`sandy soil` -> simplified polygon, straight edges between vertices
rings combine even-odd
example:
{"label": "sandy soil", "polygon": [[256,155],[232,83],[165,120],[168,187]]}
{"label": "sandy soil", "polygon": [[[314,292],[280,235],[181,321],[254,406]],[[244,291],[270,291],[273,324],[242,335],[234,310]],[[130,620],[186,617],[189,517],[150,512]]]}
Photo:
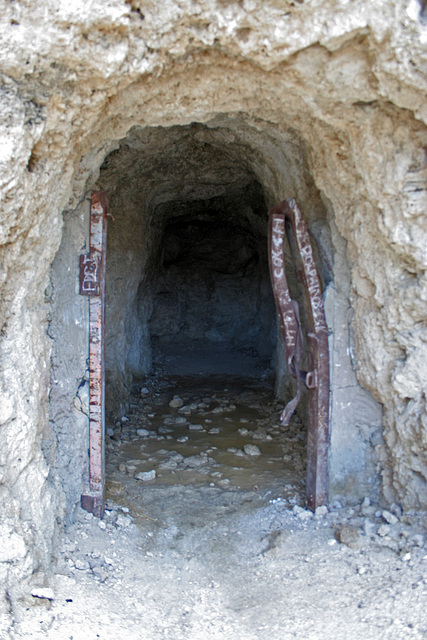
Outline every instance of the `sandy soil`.
{"label": "sandy soil", "polygon": [[150,383],[137,392],[129,414],[109,427],[107,467],[107,512],[102,522],[79,509],[74,524],[66,530],[49,584],[36,577],[14,613],[14,621],[4,638],[44,638],[54,640],[213,640],[362,639],[427,638],[427,552],[423,517],[419,514],[402,514],[397,504],[386,510],[368,501],[350,508],[336,502],[314,514],[304,509],[304,427],[298,415],[287,432],[278,428],[277,416],[281,406],[274,401],[270,387],[254,387],[254,382],[237,379],[224,391],[219,380],[185,379]]}

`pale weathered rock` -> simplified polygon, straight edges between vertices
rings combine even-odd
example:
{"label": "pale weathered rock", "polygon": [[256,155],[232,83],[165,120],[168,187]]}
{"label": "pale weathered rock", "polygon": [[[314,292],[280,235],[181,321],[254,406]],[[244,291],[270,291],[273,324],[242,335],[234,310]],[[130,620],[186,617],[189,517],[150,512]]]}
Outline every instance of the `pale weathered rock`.
{"label": "pale weathered rock", "polygon": [[243,448],[245,453],[250,456],[257,456],[261,455],[261,451],[258,446],[251,444],[245,444]]}
{"label": "pale weathered rock", "polygon": [[314,513],[309,510],[303,509],[297,513],[297,516],[300,520],[305,521],[306,521],[312,518]]}
{"label": "pale weathered rock", "polygon": [[151,481],[155,479],[156,477],[156,470],[149,470],[151,471],[141,472],[137,473],[134,477],[138,480],[141,480],[145,482]]}
{"label": "pale weathered rock", "polygon": [[378,532],[377,532],[379,536],[383,537],[389,534],[390,532],[390,526],[386,524],[382,524],[378,529]]}
{"label": "pale weathered rock", "polygon": [[351,525],[343,524],[335,531],[335,536],[338,541],[339,542],[348,546],[355,549],[360,546],[360,535],[359,531],[357,527]]}
{"label": "pale weathered rock", "polygon": [[184,401],[178,396],[174,396],[172,400],[169,402],[169,406],[172,408],[180,408],[184,405]]}
{"label": "pale weathered rock", "polygon": [[392,525],[398,523],[399,520],[397,516],[387,510],[383,510],[381,515],[386,521],[388,523]]}
{"label": "pale weathered rock", "polygon": [[75,568],[79,570],[80,571],[87,571],[89,568],[89,563],[86,561],[82,559],[77,559],[74,563]]}
{"label": "pale weathered rock", "polygon": [[179,409],[178,410],[179,413],[186,415],[190,415],[192,412],[192,411],[189,406],[184,405]]}
{"label": "pale weathered rock", "polygon": [[131,517],[126,515],[118,514],[116,521],[116,527],[125,529],[129,527],[132,523],[132,521]]}
{"label": "pale weathered rock", "polygon": [[207,458],[201,455],[195,455],[193,456],[189,456],[185,458],[184,457],[183,464],[186,466],[192,468],[198,468],[204,465],[208,461]]}

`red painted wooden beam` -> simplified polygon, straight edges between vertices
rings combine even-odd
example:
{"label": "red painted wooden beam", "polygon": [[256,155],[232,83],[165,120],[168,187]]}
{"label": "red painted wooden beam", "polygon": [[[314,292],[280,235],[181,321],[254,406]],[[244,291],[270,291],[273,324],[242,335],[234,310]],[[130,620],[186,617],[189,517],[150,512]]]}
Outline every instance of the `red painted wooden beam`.
{"label": "red painted wooden beam", "polygon": [[105,280],[106,254],[106,241],[108,202],[104,192],[100,191],[92,193],[90,215],[90,253],[81,260],[80,291],[83,295],[89,295],[89,488],[81,497],[81,504],[84,509],[91,512],[98,517],[102,517],[104,513],[105,491],[105,362]]}
{"label": "red painted wooden beam", "polygon": [[[309,236],[304,220],[295,200],[287,199],[269,210],[269,250],[270,270],[274,294],[284,336],[286,356],[290,372],[298,379],[298,394],[286,407],[282,415],[282,424],[288,424],[301,395],[301,382],[307,387],[309,408],[307,446],[307,470],[306,493],[308,507],[312,509],[327,503],[328,493],[329,408],[329,362],[328,333],[325,317],[322,293]],[[302,334],[297,304],[290,296],[285,273],[284,252],[284,243],[285,233],[290,246],[297,278],[303,293],[305,304],[306,335],[308,346],[308,372],[302,372],[299,367],[302,356]]]}

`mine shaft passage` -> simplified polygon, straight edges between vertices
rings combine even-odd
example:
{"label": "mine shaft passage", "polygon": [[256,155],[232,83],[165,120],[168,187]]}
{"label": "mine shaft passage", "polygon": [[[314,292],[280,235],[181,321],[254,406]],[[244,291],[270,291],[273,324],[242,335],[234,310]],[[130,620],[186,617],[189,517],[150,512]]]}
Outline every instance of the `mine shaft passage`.
{"label": "mine shaft passage", "polygon": [[152,248],[148,267],[149,277],[142,278],[137,290],[137,308],[149,341],[151,368],[146,374],[134,372],[130,402],[125,414],[110,414],[107,451],[107,495],[111,505],[124,500],[141,511],[150,503],[150,514],[156,514],[156,502],[165,500],[167,489],[181,490],[184,501],[195,501],[203,512],[203,493],[210,490],[212,500],[221,500],[222,492],[238,492],[235,503],[280,499],[292,505],[304,503],[306,429],[302,411],[285,430],[280,425],[279,417],[284,405],[275,398],[276,313],[268,269],[267,241],[264,231],[268,223],[265,211],[261,212],[259,227],[254,229],[245,219],[240,202],[215,199],[193,203],[166,221],[156,235],[157,247]]}
{"label": "mine shaft passage", "polygon": [[248,230],[231,224],[214,210],[208,210],[196,217],[184,216],[170,221],[164,232],[159,268],[154,280],[153,310],[149,323],[153,357],[157,365],[163,364],[165,372],[171,374],[240,374],[266,377],[271,371],[275,334],[274,311],[266,267],[263,240]]}
{"label": "mine shaft passage", "polygon": [[134,377],[132,400],[127,414],[115,423],[109,447],[107,493],[111,501],[124,498],[134,505],[152,499],[168,486],[185,487],[197,497],[202,488],[242,492],[258,498],[290,500],[292,504],[300,503],[305,481],[305,429],[302,420],[297,416],[286,432],[280,427],[279,416],[283,405],[274,398],[274,352],[276,337],[275,312],[268,272],[265,237],[241,225],[233,224],[211,203],[201,202],[193,212],[168,220],[160,237],[159,249],[155,257],[150,290],[152,311],[147,324],[152,354],[152,369],[148,375]]}
{"label": "mine shaft passage", "polygon": [[[276,314],[268,270],[266,237],[234,216],[224,214],[223,201],[197,202],[181,215],[168,219],[159,233],[157,251],[153,250],[149,285],[138,286],[139,309],[150,308],[145,328],[149,335],[152,365],[148,373],[133,376],[132,397],[125,415],[112,415],[109,427],[107,493],[111,502],[120,499],[143,504],[168,486],[185,487],[197,495],[200,488],[249,492],[253,498],[290,500],[292,504],[300,503],[305,481],[305,422],[297,415],[286,432],[280,427],[279,417],[284,405],[276,400],[274,393],[274,362],[276,343]],[[234,213],[242,211],[238,202],[233,202]],[[268,225],[265,211],[263,225]]]}
{"label": "mine shaft passage", "polygon": [[[109,221],[106,276],[106,385],[107,455],[110,492],[125,490],[128,482],[135,488],[203,483],[207,487],[246,489],[254,486],[294,501],[305,481],[306,403],[302,402],[287,428],[279,427],[280,412],[295,391],[287,367],[283,342],[279,332],[268,262],[268,210],[266,193],[259,175],[258,157],[246,142],[231,144],[224,130],[194,123],[189,126],[145,129],[136,126],[106,159],[100,173],[99,183],[108,194],[114,219]],[[283,257],[289,270],[289,285],[292,297],[302,299],[289,253]]]}

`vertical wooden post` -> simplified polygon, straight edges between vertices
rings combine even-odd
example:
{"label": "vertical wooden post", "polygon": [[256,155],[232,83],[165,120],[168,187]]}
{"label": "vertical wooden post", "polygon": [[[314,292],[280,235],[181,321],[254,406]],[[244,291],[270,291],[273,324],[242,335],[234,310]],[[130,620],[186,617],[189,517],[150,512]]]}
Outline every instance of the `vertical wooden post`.
{"label": "vertical wooden post", "polygon": [[81,507],[98,517],[102,517],[104,513],[105,493],[105,462],[104,457],[105,439],[105,289],[106,247],[107,216],[108,204],[105,192],[99,191],[92,193],[90,215],[90,254],[81,260],[80,292],[85,295],[89,295],[89,490],[81,496]]}
{"label": "vertical wooden post", "polygon": [[[298,379],[298,395],[288,403],[282,415],[283,424],[287,425],[299,401],[302,379],[308,391],[309,412],[307,434],[307,470],[306,495],[308,507],[313,510],[327,502],[328,494],[329,405],[329,362],[328,335],[321,289],[309,236],[304,220],[295,200],[289,199],[270,209],[269,240],[269,252],[271,279],[286,349],[286,357],[291,374]],[[302,372],[299,367],[301,354],[300,333],[301,329],[295,301],[291,299],[287,283],[284,264],[284,238],[286,232],[291,252],[294,247],[297,254],[293,256],[297,280],[300,284],[305,302],[306,330],[309,372]]]}

